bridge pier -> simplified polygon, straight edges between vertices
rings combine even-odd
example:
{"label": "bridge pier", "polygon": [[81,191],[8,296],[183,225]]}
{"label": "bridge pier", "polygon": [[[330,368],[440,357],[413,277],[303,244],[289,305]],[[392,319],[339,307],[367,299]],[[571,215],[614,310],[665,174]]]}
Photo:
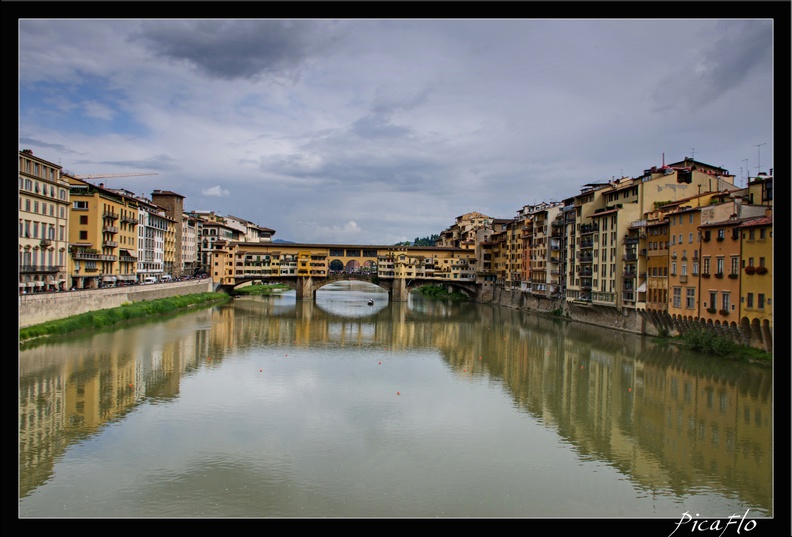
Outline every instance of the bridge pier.
{"label": "bridge pier", "polygon": [[313,300],[315,297],[315,292],[314,285],[312,277],[308,276],[308,277],[297,277],[296,294],[296,300]]}
{"label": "bridge pier", "polygon": [[409,294],[407,289],[406,280],[402,278],[395,278],[391,281],[390,296],[390,300],[394,302],[404,302],[408,301],[408,294]]}

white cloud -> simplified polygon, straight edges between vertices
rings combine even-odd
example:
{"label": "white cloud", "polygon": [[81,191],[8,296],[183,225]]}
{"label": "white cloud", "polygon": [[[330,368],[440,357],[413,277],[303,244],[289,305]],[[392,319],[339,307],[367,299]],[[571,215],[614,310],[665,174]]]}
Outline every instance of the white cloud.
{"label": "white cloud", "polygon": [[228,190],[224,189],[218,185],[219,186],[215,186],[202,190],[201,192],[204,196],[211,197],[227,197],[231,194]]}
{"label": "white cloud", "polygon": [[[278,238],[299,242],[352,242],[386,244],[442,232],[460,215],[473,210],[498,218],[512,218],[524,204],[573,197],[585,183],[641,174],[645,168],[689,157],[728,169],[737,176],[758,172],[757,145],[761,143],[762,172],[773,166],[772,48],[769,21],[667,20],[541,20],[537,19],[427,20],[316,20],[304,25],[293,21],[90,20],[20,21],[20,139],[39,156],[84,175],[144,169],[159,173],[158,177],[115,182],[136,193],[141,185],[172,190],[184,196],[186,209],[208,209],[245,218],[276,230]],[[89,118],[106,120],[100,133]],[[663,47],[650,37],[662,29]]]}

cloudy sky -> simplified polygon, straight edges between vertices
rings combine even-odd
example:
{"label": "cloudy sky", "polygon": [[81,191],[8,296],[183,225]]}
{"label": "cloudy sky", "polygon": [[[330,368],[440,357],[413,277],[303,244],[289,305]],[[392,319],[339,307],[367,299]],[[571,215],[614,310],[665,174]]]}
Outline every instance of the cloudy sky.
{"label": "cloudy sky", "polygon": [[19,19],[19,146],[76,174],[157,173],[146,176],[105,179],[106,186],[149,196],[155,188],[185,195],[185,208],[236,216],[276,230],[275,239],[319,243],[390,244],[442,232],[461,214],[476,210],[494,218],[513,218],[524,205],[572,197],[587,183],[640,175],[644,169],[689,158],[729,169],[739,183],[773,166],[773,21],[768,19],[722,20],[362,19],[238,20],[73,20]]}

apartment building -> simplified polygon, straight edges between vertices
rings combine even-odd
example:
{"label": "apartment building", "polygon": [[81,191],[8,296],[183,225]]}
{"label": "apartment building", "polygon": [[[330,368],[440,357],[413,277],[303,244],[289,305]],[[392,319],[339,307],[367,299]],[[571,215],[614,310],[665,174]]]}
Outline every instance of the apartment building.
{"label": "apartment building", "polygon": [[167,239],[170,235],[166,236],[166,240],[164,256],[164,272],[176,278],[186,275],[183,257],[186,249],[183,244],[185,231],[183,222],[184,208],[184,196],[171,191],[159,190],[154,190],[151,195],[151,200],[153,204],[163,209],[167,217],[174,222],[176,229],[172,236],[173,241],[172,248]]}
{"label": "apartment building", "polygon": [[137,277],[140,283],[154,279],[158,281],[167,275],[172,277],[177,265],[177,258],[175,244],[176,229],[181,229],[181,222],[169,216],[165,210],[151,201],[138,196],[137,200],[139,209]]}
{"label": "apartment building", "polygon": [[19,292],[23,294],[67,289],[71,286],[68,273],[69,230],[69,183],[62,175],[60,166],[35,156],[30,149],[19,151],[18,172],[19,177],[18,218],[18,268]]}
{"label": "apartment building", "polygon": [[[662,212],[657,211],[648,214],[643,227],[646,237],[646,283],[644,303],[646,309],[658,311],[668,311],[668,264],[669,220]],[[640,293],[642,289],[636,290]]]}
{"label": "apartment building", "polygon": [[764,350],[772,352],[772,340],[770,336],[773,325],[773,223],[772,214],[769,209],[766,216],[744,220],[737,228],[740,234],[741,250],[740,300],[739,304],[741,324],[749,326],[751,330],[764,344]]}
{"label": "apartment building", "polygon": [[70,185],[71,207],[69,229],[70,252],[69,267],[73,286],[78,289],[96,288],[134,282],[136,278],[136,268],[138,240],[137,231],[139,215],[139,201],[125,192],[105,188],[103,183],[96,185],[64,173]]}

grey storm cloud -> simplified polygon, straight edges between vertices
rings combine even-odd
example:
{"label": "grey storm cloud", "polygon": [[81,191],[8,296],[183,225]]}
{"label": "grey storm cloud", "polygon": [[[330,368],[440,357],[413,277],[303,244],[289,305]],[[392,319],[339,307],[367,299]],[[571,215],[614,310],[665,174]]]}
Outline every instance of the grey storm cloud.
{"label": "grey storm cloud", "polygon": [[266,74],[289,75],[316,49],[317,34],[312,21],[250,20],[212,21],[184,21],[178,24],[173,21],[158,21],[142,24],[142,30],[135,38],[146,43],[149,49],[157,56],[190,63],[209,77],[227,80],[238,78],[248,79]]}
{"label": "grey storm cloud", "polygon": [[771,24],[758,24],[754,21],[724,21],[717,25],[718,33],[713,35],[713,40],[699,51],[690,51],[686,62],[675,72],[666,74],[654,94],[655,101],[659,109],[668,109],[680,106],[689,109],[707,106],[749,79],[759,71],[766,72],[771,68],[766,58],[772,46]]}

